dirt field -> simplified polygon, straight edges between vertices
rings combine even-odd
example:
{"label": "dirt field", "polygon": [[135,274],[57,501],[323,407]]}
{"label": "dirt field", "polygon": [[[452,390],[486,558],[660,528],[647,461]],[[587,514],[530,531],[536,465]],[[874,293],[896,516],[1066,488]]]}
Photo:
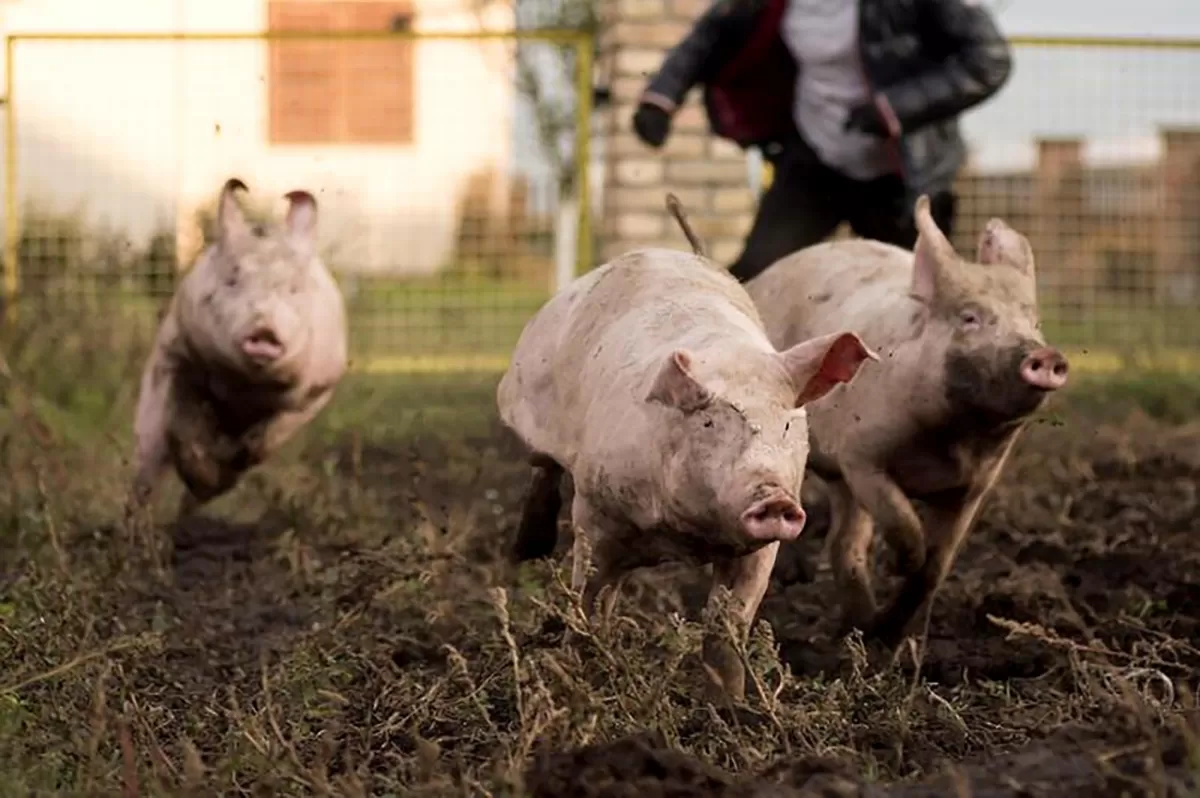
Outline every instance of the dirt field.
{"label": "dirt field", "polygon": [[[519,449],[492,421],[489,383],[460,389],[455,404],[413,420],[405,411],[425,388],[350,385],[312,433],[192,523],[160,529],[165,550],[129,539],[116,522],[128,469],[129,379],[83,390],[107,365],[80,363],[71,387],[26,374],[0,387],[0,795],[409,795],[661,796],[1198,795],[1200,739],[1193,695],[1200,672],[1200,425],[1200,390],[1149,383],[1119,391],[1082,386],[1031,429],[936,604],[920,673],[907,647],[892,664],[832,638],[828,572],[814,569],[820,519],[777,571],[757,630],[746,652],[756,683],[743,707],[718,708],[705,701],[696,655],[702,627],[680,616],[695,609],[707,588],[702,573],[646,573],[628,589],[613,626],[589,632],[567,593],[562,559],[510,571],[500,565],[527,480]],[[174,484],[160,500],[165,519],[178,491]]]}

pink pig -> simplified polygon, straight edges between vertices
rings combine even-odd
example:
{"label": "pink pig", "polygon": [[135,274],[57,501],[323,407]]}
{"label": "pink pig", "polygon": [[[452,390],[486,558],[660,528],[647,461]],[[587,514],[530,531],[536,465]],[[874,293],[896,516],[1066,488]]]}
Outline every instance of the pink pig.
{"label": "pink pig", "polygon": [[233,196],[246,185],[234,177],[225,184],[218,203],[216,241],[209,245],[182,279],[165,315],[143,373],[135,421],[136,471],[127,507],[127,516],[146,505],[166,468],[171,465],[186,487],[179,517],[232,489],[243,474],[266,459],[327,405],[347,368],[347,321],[342,293],[316,250],[317,207],[312,194],[296,190],[287,195],[290,204],[285,223],[256,235]]}
{"label": "pink pig", "polygon": [[[634,569],[673,560],[714,564],[714,587],[725,585],[741,604],[745,626],[753,620],[766,589],[780,542],[800,536],[806,518],[799,499],[808,447],[805,405],[854,377],[863,361],[875,357],[852,331],[835,331],[778,352],[770,343],[752,301],[736,280],[699,255],[658,248],[628,253],[580,277],[549,300],[525,326],[497,393],[500,417],[530,448],[533,476],[515,549],[518,561],[551,554],[556,544],[560,478],[569,471],[576,489],[571,514],[575,535],[572,581],[590,615],[601,587],[611,586],[606,614],[623,579]],[[745,675],[741,664],[724,645],[705,644],[704,660],[731,697],[743,696]]]}
{"label": "pink pig", "polygon": [[[807,466],[829,483],[833,513],[829,550],[844,609],[843,628],[856,627],[894,647],[902,638],[910,621],[938,590],[1020,432],[1048,395],[1067,384],[1068,361],[1060,351],[1047,345],[1038,325],[1034,255],[1027,239],[997,218],[988,222],[979,239],[975,263],[959,257],[930,215],[928,198],[921,197],[914,208],[919,237],[914,251],[863,239],[828,242],[808,247],[775,263],[747,285],[775,346],[788,346],[850,325],[881,355],[881,363],[844,389],[809,406],[812,451]],[[905,580],[892,605],[878,613],[871,581],[869,552],[876,524],[896,553]],[[928,509],[923,522],[911,501],[920,499]]]}

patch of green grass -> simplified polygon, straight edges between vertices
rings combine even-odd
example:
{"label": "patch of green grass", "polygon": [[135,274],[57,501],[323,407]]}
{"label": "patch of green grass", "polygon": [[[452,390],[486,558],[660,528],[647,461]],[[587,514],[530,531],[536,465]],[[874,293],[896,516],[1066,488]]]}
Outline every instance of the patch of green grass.
{"label": "patch of green grass", "polygon": [[1117,420],[1137,409],[1155,419],[1174,424],[1182,424],[1200,419],[1200,374],[1142,373],[1133,372],[1113,375],[1081,375],[1074,377],[1062,396],[1053,403],[1055,408],[1062,408],[1078,416],[1094,420]]}
{"label": "patch of green grass", "polygon": [[547,289],[513,281],[437,277],[433,278],[404,280],[372,278],[356,278],[356,293],[350,309],[352,339],[356,353],[395,355],[506,354],[512,349],[525,323],[550,295]]}
{"label": "patch of green grass", "polygon": [[1048,340],[1061,347],[1131,350],[1181,349],[1200,350],[1200,316],[1190,306],[1175,304],[1169,305],[1118,297],[1098,297],[1089,305],[1071,309],[1061,301],[1072,298],[1043,295],[1040,299],[1043,332]]}
{"label": "patch of green grass", "polygon": [[422,431],[465,436],[486,434],[496,422],[495,398],[499,375],[466,373],[445,375],[376,375],[350,374],[339,387],[336,401],[331,404],[321,427],[334,437],[353,432],[367,439],[410,436]]}

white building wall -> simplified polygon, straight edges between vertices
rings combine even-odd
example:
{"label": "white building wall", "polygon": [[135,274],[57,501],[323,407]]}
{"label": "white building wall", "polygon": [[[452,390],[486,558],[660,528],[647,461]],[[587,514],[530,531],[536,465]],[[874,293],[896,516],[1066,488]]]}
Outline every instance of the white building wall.
{"label": "white building wall", "polygon": [[[415,52],[415,142],[407,146],[273,146],[268,143],[267,46],[261,42],[33,42],[19,42],[15,49],[12,99],[17,119],[18,189],[21,200],[58,213],[80,208],[93,220],[106,222],[138,243],[183,219],[189,223],[196,207],[211,203],[224,179],[235,174],[248,183],[253,201],[283,204],[282,195],[293,188],[306,188],[319,198],[323,243],[336,247],[338,267],[345,270],[427,272],[445,265],[451,255],[459,197],[471,172],[486,168],[509,171],[514,90],[508,63],[509,42],[422,41]],[[130,31],[258,32],[266,27],[266,3],[259,0],[114,0],[96,4],[67,0],[19,0],[0,6],[0,24],[5,32]],[[417,30],[471,30],[479,25],[466,0],[426,0],[417,3]],[[509,28],[512,14],[496,7],[485,16],[487,27]],[[503,186],[494,199],[503,202]]]}

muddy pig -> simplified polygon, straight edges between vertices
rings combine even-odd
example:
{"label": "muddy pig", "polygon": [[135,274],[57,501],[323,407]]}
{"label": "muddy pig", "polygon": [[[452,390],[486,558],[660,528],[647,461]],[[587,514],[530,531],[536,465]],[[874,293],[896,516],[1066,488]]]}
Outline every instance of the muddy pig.
{"label": "muddy pig", "polygon": [[[979,238],[975,263],[959,257],[930,214],[928,198],[920,197],[914,208],[919,237],[913,251],[863,239],[820,243],[783,258],[747,284],[775,346],[785,346],[850,325],[882,359],[852,384],[809,406],[811,452],[807,467],[828,482],[834,517],[827,546],[843,607],[842,630],[855,627],[892,648],[901,641],[912,618],[932,601],[1021,430],[1048,395],[1066,385],[1069,362],[1059,350],[1047,345],[1038,327],[1034,255],[1026,238],[999,219],[989,220]],[[880,526],[905,579],[895,600],[878,612],[868,569],[874,523]],[[920,499],[928,513],[922,522],[911,501]]]}
{"label": "muddy pig", "polygon": [[135,420],[136,472],[127,506],[127,516],[146,505],[167,467],[172,465],[185,487],[179,518],[230,490],[247,470],[262,462],[327,405],[347,366],[347,324],[343,296],[316,250],[317,204],[310,193],[291,191],[285,223],[261,231],[251,228],[234,195],[247,187],[235,177],[225,183],[218,203],[215,239],[181,280],[163,319],[142,376]]}
{"label": "muddy pig", "polygon": [[[863,361],[874,356],[853,332],[838,330],[779,352],[770,344],[750,297],[736,281],[702,256],[664,249],[642,249],[625,254],[576,279],[540,308],[523,330],[497,392],[499,415],[530,449],[533,474],[514,551],[516,561],[550,555],[556,544],[560,481],[566,472],[576,488],[570,515],[575,535],[572,586],[582,592],[584,610],[592,617],[600,589],[611,587],[600,611],[607,616],[629,571],[671,560],[715,564],[712,600],[722,584],[740,601],[743,630],[750,624],[766,589],[779,543],[800,536],[806,516],[798,501],[808,448],[805,405],[855,375]],[[744,671],[728,646],[710,637],[703,656],[714,682],[735,698],[744,695]]]}

